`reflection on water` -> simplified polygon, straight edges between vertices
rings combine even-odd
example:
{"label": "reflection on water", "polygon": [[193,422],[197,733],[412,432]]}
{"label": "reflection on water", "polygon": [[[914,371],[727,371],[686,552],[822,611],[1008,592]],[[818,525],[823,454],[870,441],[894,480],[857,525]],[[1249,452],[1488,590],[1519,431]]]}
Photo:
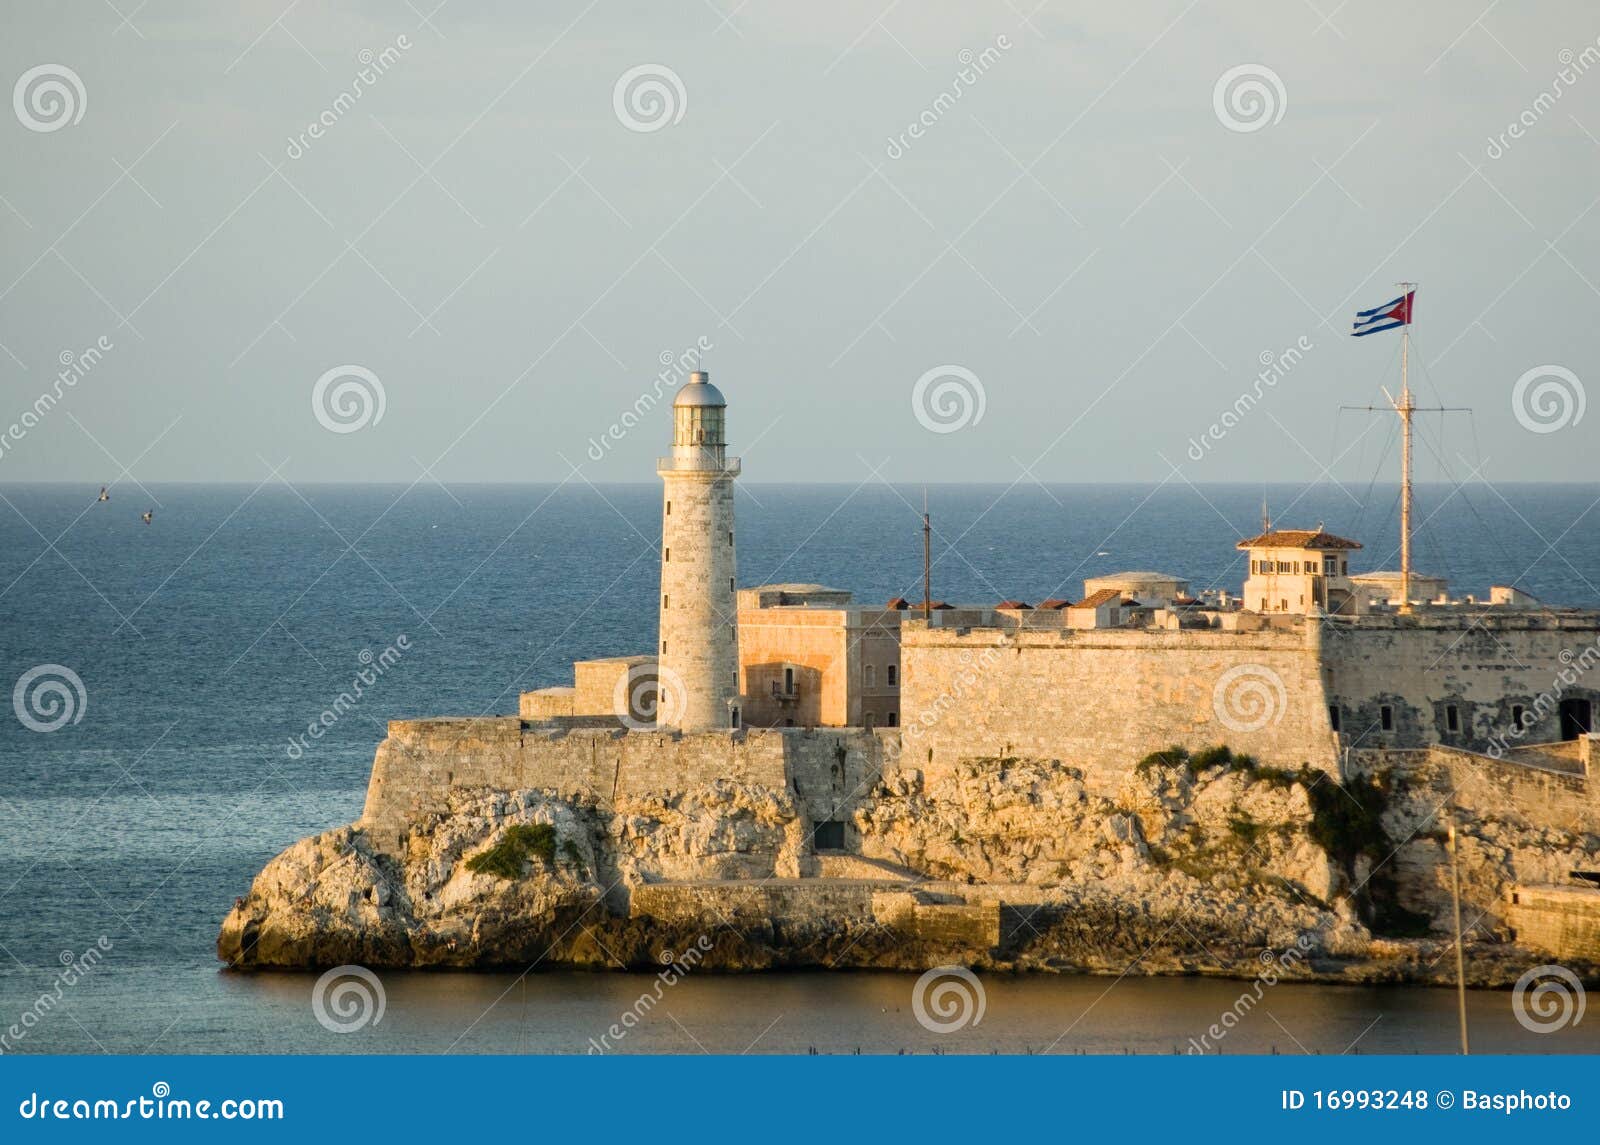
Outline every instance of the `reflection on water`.
{"label": "reflection on water", "polygon": [[[982,976],[986,1009],[979,1024],[944,1035],[925,1030],[912,1011],[915,975],[883,973],[792,973],[739,976],[691,975],[658,991],[652,975],[556,972],[543,974],[384,973],[385,1006],[381,1021],[344,1035],[319,1026],[311,1007],[316,974],[220,974],[194,967],[174,973],[107,974],[87,981],[18,1048],[21,1052],[99,1052],[91,1035],[110,1052],[587,1053],[598,1045],[617,1053],[930,1053],[1191,1053],[1228,1011],[1238,1022],[1209,1046],[1224,1053],[1452,1053],[1457,1049],[1456,1000],[1452,990],[1408,987],[1338,987],[1283,984],[1264,990],[1258,1002],[1251,983],[1201,979]],[[1533,1034],[1516,1023],[1509,992],[1470,992],[1469,1016],[1474,1052],[1600,1052],[1600,1023],[1585,1023],[1550,1034]]]}

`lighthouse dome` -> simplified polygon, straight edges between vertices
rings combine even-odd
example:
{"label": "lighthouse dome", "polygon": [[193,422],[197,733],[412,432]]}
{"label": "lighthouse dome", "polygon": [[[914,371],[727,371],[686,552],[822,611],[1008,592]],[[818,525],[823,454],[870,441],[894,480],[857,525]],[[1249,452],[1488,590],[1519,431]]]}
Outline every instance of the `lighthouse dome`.
{"label": "lighthouse dome", "polygon": [[719,389],[709,382],[709,372],[697,371],[690,374],[690,380],[680,389],[674,401],[674,407],[726,407],[726,402]]}

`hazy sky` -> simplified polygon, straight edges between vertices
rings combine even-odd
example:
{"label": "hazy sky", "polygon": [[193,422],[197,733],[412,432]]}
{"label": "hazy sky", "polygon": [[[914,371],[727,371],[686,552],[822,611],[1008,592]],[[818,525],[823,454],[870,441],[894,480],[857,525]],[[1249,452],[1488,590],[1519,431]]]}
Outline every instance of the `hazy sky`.
{"label": "hazy sky", "polygon": [[[662,361],[704,340],[747,480],[1163,480],[1285,481],[1373,476],[1393,420],[1337,408],[1377,400],[1398,375],[1398,334],[1347,337],[1352,312],[1391,299],[1397,279],[1420,279],[1413,376],[1422,404],[1470,405],[1419,451],[1419,472],[1511,480],[1595,480],[1600,410],[1576,416],[1600,377],[1600,15],[1590,3],[1480,4],[1310,0],[1299,3],[777,3],[771,0],[317,3],[113,0],[7,7],[0,62],[13,107],[0,117],[0,481],[175,480],[342,480],[547,481],[651,481],[669,429],[660,407],[603,448],[591,445],[654,387]],[[105,339],[103,357],[20,435],[4,430],[56,383],[59,362]],[[1308,345],[1276,385],[1256,386],[1260,361]],[[1202,445],[1199,439],[1248,390],[1253,409]],[[340,392],[383,404],[328,411]]]}

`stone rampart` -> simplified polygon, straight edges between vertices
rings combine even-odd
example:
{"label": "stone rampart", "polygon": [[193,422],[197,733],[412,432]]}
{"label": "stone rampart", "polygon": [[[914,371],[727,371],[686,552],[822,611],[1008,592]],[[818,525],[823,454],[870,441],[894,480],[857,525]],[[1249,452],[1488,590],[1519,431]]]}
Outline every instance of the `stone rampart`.
{"label": "stone rampart", "polygon": [[1558,958],[1592,962],[1600,960],[1600,887],[1524,886],[1513,887],[1505,915],[1521,944],[1548,952]]}
{"label": "stone rampart", "polygon": [[929,628],[909,621],[902,638],[902,725],[904,765],[935,773],[971,758],[1016,756],[1059,760],[1083,770],[1090,789],[1110,794],[1136,760],[1170,743],[1195,748],[1222,743],[1271,765],[1297,769],[1303,762],[1333,773],[1338,757],[1319,669],[1318,626],[1249,632],[1120,630],[1045,631]]}
{"label": "stone rampart", "polygon": [[516,717],[485,717],[480,719],[391,720],[388,737],[378,746],[361,823],[383,847],[391,844],[412,819],[443,811],[452,789],[548,790],[609,805],[621,796],[686,790],[721,779],[791,791],[810,820],[847,819],[849,810],[876,786],[887,760],[894,759],[895,735],[861,729],[749,729],[736,732],[675,733],[635,732],[525,722]]}

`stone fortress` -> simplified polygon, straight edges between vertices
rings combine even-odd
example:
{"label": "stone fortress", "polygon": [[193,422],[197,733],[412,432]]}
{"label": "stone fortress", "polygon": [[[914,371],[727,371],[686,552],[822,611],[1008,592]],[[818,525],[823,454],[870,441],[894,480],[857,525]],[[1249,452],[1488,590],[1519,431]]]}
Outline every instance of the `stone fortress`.
{"label": "stone fortress", "polygon": [[[334,850],[359,856],[374,883],[347,893],[385,902],[383,870],[406,870],[405,924],[357,902],[331,952],[302,910],[256,894],[228,918],[219,948],[231,963],[302,964],[357,952],[406,964],[489,963],[508,953],[505,893],[457,870],[469,850],[497,843],[512,822],[554,824],[572,859],[551,859],[551,887],[577,882],[609,916],[689,932],[710,918],[781,935],[838,927],[879,965],[913,964],[854,924],[951,957],[993,958],[1045,905],[1068,931],[1096,885],[1117,896],[1114,917],[1158,915],[1180,901],[1226,915],[1232,900],[1204,900],[1215,866],[1261,867],[1300,900],[1264,913],[1257,940],[1317,927],[1326,951],[1364,949],[1369,936],[1339,895],[1385,896],[1424,932],[1445,925],[1443,821],[1468,824],[1466,906],[1483,934],[1600,963],[1600,801],[1591,774],[1600,671],[1600,612],[1550,606],[1506,585],[1483,600],[1452,597],[1442,578],[1350,570],[1361,545],[1323,530],[1266,528],[1237,545],[1249,561],[1242,592],[1192,591],[1183,576],[1144,571],[1087,579],[1081,600],[856,603],[849,592],[808,583],[737,587],[734,487],[741,463],[727,454],[727,403],[704,371],[693,373],[674,399],[671,451],[656,466],[663,483],[659,644],[649,652],[576,663],[571,684],[522,693],[517,716],[392,721],[376,756],[363,815]],[[401,928],[408,953],[373,953],[365,932]],[[259,936],[274,926],[301,935],[266,953]],[[557,959],[611,962],[559,939]],[[1339,797],[1372,812],[1354,827]],[[635,935],[618,920],[608,933],[613,947]],[[1098,966],[1081,951],[1056,963]],[[311,853],[294,858],[317,883]]]}

